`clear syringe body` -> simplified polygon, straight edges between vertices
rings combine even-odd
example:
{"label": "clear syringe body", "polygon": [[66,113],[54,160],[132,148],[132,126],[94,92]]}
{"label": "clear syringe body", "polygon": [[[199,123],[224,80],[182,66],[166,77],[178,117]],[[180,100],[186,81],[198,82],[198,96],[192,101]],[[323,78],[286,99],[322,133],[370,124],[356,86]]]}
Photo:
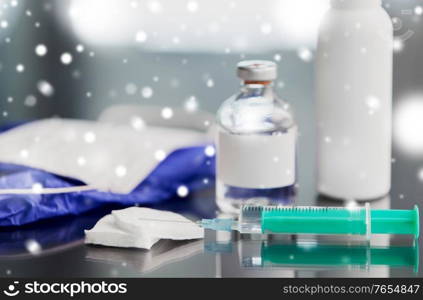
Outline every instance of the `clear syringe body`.
{"label": "clear syringe body", "polygon": [[220,219],[204,220],[200,222],[203,227],[218,230],[236,230],[241,233],[256,234],[339,234],[364,235],[369,238],[371,234],[412,234],[417,238],[419,234],[419,213],[417,205],[413,210],[395,210],[391,209],[381,210],[372,210],[368,204],[363,207],[355,207],[351,208],[341,207],[323,207],[301,206],[292,207],[288,206],[256,206],[246,205],[241,208],[238,220],[228,219]]}

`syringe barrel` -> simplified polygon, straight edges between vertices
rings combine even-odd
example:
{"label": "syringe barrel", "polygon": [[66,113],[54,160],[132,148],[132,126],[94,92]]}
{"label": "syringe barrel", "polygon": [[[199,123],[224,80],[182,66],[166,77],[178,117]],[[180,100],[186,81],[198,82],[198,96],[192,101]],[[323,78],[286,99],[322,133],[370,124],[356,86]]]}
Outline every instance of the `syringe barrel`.
{"label": "syringe barrel", "polygon": [[286,207],[263,207],[261,222],[263,233],[285,233],[320,234],[353,234],[364,235],[368,233],[368,219],[365,208],[361,207],[354,208],[318,207],[294,207],[290,208]]}
{"label": "syringe barrel", "polygon": [[413,210],[371,210],[368,204],[364,207],[355,207],[351,208],[339,207],[305,207],[299,206],[295,207],[279,206],[242,206],[239,223],[239,231],[242,233],[269,233],[302,234],[343,234],[366,235],[370,238],[370,234],[412,234],[417,238],[419,235],[419,213],[417,205]]}

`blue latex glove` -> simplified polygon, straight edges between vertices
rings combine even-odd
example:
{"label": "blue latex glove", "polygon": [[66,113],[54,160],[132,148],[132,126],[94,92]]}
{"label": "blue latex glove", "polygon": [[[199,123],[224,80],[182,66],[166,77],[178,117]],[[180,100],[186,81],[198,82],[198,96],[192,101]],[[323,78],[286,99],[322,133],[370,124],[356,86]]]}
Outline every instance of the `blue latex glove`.
{"label": "blue latex glove", "polygon": [[[155,204],[163,202],[177,196],[176,191],[180,185],[185,185],[191,192],[208,187],[204,182],[205,177],[212,182],[215,175],[215,159],[204,154],[205,147],[190,147],[176,150],[155,168],[151,174],[130,193],[126,195],[95,191],[90,191],[56,194],[46,194],[0,195],[0,226],[16,226],[50,218],[67,215],[77,215],[102,206],[106,204],[120,204],[125,206]],[[31,188],[34,183],[39,183],[46,188],[70,187],[85,184],[76,180],[55,175],[41,170],[20,166],[0,163],[0,189]]]}

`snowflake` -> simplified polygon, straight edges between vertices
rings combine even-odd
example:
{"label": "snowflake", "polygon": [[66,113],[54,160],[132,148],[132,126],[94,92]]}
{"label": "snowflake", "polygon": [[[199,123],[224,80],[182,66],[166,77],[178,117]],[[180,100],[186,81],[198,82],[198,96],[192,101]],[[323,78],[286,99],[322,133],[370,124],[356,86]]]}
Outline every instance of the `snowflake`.
{"label": "snowflake", "polygon": [[60,59],[63,64],[68,65],[72,62],[73,58],[71,54],[67,52],[66,52],[61,55]]}
{"label": "snowflake", "polygon": [[189,193],[189,188],[184,185],[182,185],[177,188],[177,195],[180,197],[186,197]]}
{"label": "snowflake", "polygon": [[35,53],[39,56],[43,56],[47,54],[48,50],[46,46],[43,44],[38,44],[35,49]]}

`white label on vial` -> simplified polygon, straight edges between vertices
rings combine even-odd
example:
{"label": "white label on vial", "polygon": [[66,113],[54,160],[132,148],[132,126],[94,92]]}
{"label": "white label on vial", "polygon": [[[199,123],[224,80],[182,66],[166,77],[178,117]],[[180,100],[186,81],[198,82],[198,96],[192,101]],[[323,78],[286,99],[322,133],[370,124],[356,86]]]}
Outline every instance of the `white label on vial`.
{"label": "white label on vial", "polygon": [[217,146],[218,146],[217,161],[217,169],[219,178],[224,184],[238,187],[251,188],[274,188],[288,186],[294,184],[295,180],[295,165],[296,139],[297,127],[289,128],[288,133],[272,135],[242,135],[230,134],[221,130],[218,131]]}

